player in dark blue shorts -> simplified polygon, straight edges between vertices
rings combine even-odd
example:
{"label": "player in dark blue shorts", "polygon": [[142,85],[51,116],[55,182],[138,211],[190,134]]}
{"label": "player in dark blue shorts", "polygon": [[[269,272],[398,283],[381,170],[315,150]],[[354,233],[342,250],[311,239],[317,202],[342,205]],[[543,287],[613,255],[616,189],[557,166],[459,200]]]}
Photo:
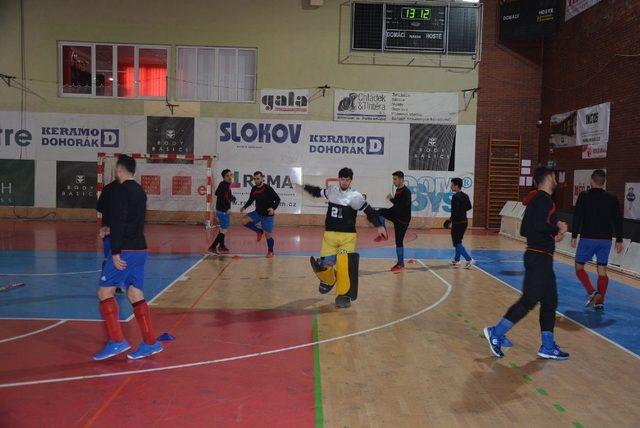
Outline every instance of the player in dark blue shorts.
{"label": "player in dark blue shorts", "polygon": [[[257,233],[257,241],[259,242],[266,233],[268,251],[266,257],[271,258],[274,254],[274,240],[272,236],[274,225],[274,221],[275,211],[278,207],[280,203],[280,198],[272,187],[264,183],[264,174],[257,170],[254,174],[254,185],[251,190],[249,199],[240,210],[242,214],[255,200],[255,210],[247,214],[244,218],[244,226]],[[256,227],[259,223],[261,227]]]}
{"label": "player in dark blue shorts", "polygon": [[233,181],[233,173],[228,169],[224,169],[221,174],[223,179],[219,184],[215,192],[216,198],[216,215],[219,221],[220,231],[209,248],[209,252],[220,254],[225,254],[229,253],[229,249],[225,246],[225,237],[230,224],[230,217],[229,213],[231,206],[231,204],[236,202],[236,198],[232,194],[231,189],[231,185]]}
{"label": "player in dark blue shorts", "polygon": [[126,287],[128,297],[133,307],[134,314],[142,333],[143,341],[135,352],[128,354],[128,358],[135,359],[146,357],[161,352],[163,348],[154,335],[150,317],[150,312],[144,297],[144,278],[147,249],[144,231],[147,198],[143,189],[133,178],[136,166],[135,159],[122,154],[116,164],[116,175],[120,184],[113,188],[109,199],[110,243],[112,256],[106,260],[101,275],[98,292],[100,311],[104,319],[108,335],[108,339],[103,349],[93,356],[93,360],[103,360],[124,352],[131,348],[124,336],[119,321],[119,307],[114,297],[116,287]]}
{"label": "player in dark blue shorts", "polygon": [[[598,312],[604,311],[604,302],[608,284],[607,266],[614,234],[616,239],[615,249],[619,254],[623,249],[623,221],[618,200],[615,195],[604,190],[606,182],[606,173],[602,170],[595,170],[591,177],[590,189],[581,193],[578,197],[574,211],[572,230],[572,246],[576,248],[575,263],[576,274],[588,294],[586,306],[592,306]],[[597,283],[597,290],[595,290],[583,266],[596,257],[598,278]],[[577,241],[580,234],[579,244]]]}

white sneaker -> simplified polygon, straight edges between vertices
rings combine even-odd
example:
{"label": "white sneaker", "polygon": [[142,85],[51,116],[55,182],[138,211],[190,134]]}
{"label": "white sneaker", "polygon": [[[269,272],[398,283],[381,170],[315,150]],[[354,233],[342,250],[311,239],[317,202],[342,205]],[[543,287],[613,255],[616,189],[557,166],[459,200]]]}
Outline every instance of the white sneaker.
{"label": "white sneaker", "polygon": [[465,262],[464,267],[466,269],[471,269],[472,266],[475,265],[475,260],[473,259],[470,260]]}
{"label": "white sneaker", "polygon": [[461,262],[459,261],[454,260],[450,260],[449,262],[449,266],[452,268],[457,268],[461,266]]}

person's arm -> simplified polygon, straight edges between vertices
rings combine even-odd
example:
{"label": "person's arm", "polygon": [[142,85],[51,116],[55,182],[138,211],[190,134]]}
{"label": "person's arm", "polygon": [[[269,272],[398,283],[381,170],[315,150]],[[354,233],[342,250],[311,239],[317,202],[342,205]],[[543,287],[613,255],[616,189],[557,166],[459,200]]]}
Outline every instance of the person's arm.
{"label": "person's arm", "polygon": [[281,200],[279,196],[275,190],[271,187],[269,187],[269,190],[272,202],[271,207],[274,211],[275,210],[279,207]]}
{"label": "person's arm", "polygon": [[380,218],[378,214],[369,204],[365,202],[365,207],[361,210],[366,214],[368,221],[374,226],[379,228],[384,226],[382,224],[380,221]]}
{"label": "person's arm", "polygon": [[465,211],[468,211],[472,209],[472,204],[468,195],[465,194]]}
{"label": "person's arm", "polygon": [[582,225],[583,217],[584,201],[584,197],[585,193],[581,192],[578,197],[574,211],[572,225],[572,239],[577,239],[578,235],[580,232]]}
{"label": "person's arm", "polygon": [[459,202],[459,198],[456,193],[452,196],[451,203],[451,214],[449,218],[449,220],[453,220],[453,218],[457,216],[458,213],[460,208],[459,207],[460,203]]}
{"label": "person's arm", "polygon": [[112,192],[110,199],[110,217],[111,221],[110,230],[110,242],[113,256],[121,252],[124,233],[125,222],[126,222],[127,209],[124,196],[124,190],[120,186]]}
{"label": "person's arm", "polygon": [[323,189],[317,186],[308,185],[304,185],[303,190],[305,191],[312,196],[318,198],[323,197]]}
{"label": "person's arm", "polygon": [[225,191],[224,181],[221,181],[218,185],[215,192],[215,196],[220,197],[221,197],[224,195]]}
{"label": "person's arm", "polygon": [[255,197],[252,189],[250,192],[250,194],[249,198],[242,208],[244,210],[250,206],[255,200]]}
{"label": "person's arm", "polygon": [[615,237],[617,243],[623,243],[623,217],[620,209],[620,205],[617,197],[613,196],[612,199],[612,215]]}
{"label": "person's arm", "polygon": [[530,208],[532,209],[531,216],[531,220],[533,231],[543,234],[554,236],[558,235],[559,229],[558,225],[549,223],[549,218],[553,204],[551,198],[545,197],[540,199]]}

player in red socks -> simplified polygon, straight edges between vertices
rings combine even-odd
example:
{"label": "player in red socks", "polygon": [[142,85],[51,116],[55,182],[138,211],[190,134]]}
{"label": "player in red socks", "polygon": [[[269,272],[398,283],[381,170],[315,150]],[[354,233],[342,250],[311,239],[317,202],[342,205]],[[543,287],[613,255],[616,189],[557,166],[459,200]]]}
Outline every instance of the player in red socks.
{"label": "player in red socks", "polygon": [[93,360],[103,360],[124,352],[130,349],[130,345],[124,337],[119,320],[119,306],[114,296],[116,287],[127,287],[127,296],[132,304],[135,317],[141,331],[143,341],[135,352],[128,354],[128,358],[135,359],[146,357],[161,352],[163,348],[153,332],[149,309],[144,297],[144,272],[147,256],[147,249],[144,234],[144,224],[147,197],[143,189],[133,178],[136,166],[135,159],[121,154],[116,166],[116,175],[120,184],[114,188],[110,197],[110,231],[111,257],[106,260],[103,268],[98,291],[99,307],[105,323],[108,339],[103,349],[93,356]]}
{"label": "player in red socks", "polygon": [[[576,202],[573,219],[571,244],[573,248],[577,247],[575,259],[576,274],[588,294],[586,305],[588,307],[593,306],[598,313],[604,311],[604,302],[608,285],[607,267],[614,234],[616,239],[615,249],[619,254],[623,249],[623,221],[618,200],[615,195],[604,190],[606,182],[606,173],[602,170],[595,170],[591,177],[591,188],[581,193]],[[598,277],[597,284],[597,291],[593,286],[584,267],[586,263],[592,260],[596,256]],[[579,244],[577,241],[580,234]]]}

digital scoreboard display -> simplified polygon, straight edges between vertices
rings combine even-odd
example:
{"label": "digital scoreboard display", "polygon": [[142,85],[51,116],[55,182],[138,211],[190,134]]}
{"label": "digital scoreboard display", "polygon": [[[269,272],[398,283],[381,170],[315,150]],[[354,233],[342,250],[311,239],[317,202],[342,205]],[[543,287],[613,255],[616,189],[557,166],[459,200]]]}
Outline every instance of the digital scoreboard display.
{"label": "digital scoreboard display", "polygon": [[387,3],[385,13],[385,25],[384,46],[385,50],[443,52],[445,47],[445,29],[446,7],[442,6],[422,7],[410,7]]}
{"label": "digital scoreboard display", "polygon": [[438,53],[463,54],[476,54],[478,50],[480,18],[480,7],[456,3],[444,4],[409,4],[353,2],[352,7],[352,49],[357,50]]}

